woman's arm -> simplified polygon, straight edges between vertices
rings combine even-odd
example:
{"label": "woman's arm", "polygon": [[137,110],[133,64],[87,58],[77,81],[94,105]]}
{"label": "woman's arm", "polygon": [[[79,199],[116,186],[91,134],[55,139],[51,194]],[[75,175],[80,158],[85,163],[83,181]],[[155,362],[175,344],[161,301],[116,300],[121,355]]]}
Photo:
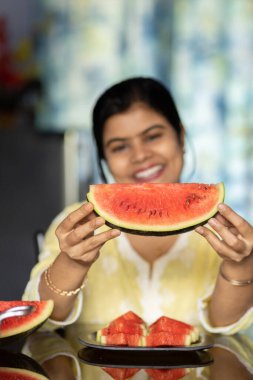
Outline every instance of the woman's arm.
{"label": "woman's arm", "polygon": [[[229,325],[237,321],[249,308],[253,306],[253,228],[250,224],[226,205],[222,204],[219,207],[219,214],[208,222],[215,232],[217,232],[219,236],[206,227],[199,227],[195,230],[206,238],[206,239],[215,250],[223,259],[221,268],[209,306],[209,317],[210,321],[213,326],[224,326]],[[239,281],[241,286],[234,285],[230,279]],[[248,280],[252,281],[246,284]]]}
{"label": "woman's arm", "polygon": [[[68,215],[59,225],[56,231],[56,235],[59,242],[60,252],[50,268],[50,271],[45,271],[41,278],[39,289],[40,299],[54,299],[54,309],[51,318],[55,320],[65,320],[71,311],[78,293],[78,290],[84,282],[89,269],[99,256],[99,251],[105,242],[119,235],[119,231],[114,229],[94,235],[94,231],[105,223],[102,217],[96,217],[93,211],[93,207],[90,203],[86,202],[79,208]],[[69,295],[73,291],[77,290],[75,294]],[[67,295],[63,295],[66,290]]]}

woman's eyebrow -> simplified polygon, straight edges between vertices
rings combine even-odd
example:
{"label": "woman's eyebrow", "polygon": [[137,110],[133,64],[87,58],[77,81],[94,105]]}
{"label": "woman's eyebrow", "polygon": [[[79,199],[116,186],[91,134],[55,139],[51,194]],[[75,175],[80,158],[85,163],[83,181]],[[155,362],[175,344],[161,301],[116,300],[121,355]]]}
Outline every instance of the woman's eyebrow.
{"label": "woman's eyebrow", "polygon": [[160,124],[156,124],[154,125],[153,125],[149,127],[140,133],[140,135],[143,135],[155,129],[164,129],[165,127],[165,126]]}
{"label": "woman's eyebrow", "polygon": [[[154,125],[153,125],[140,132],[137,136],[141,136],[146,134],[150,132],[151,131],[158,129],[164,129],[165,127],[165,126],[158,124]],[[111,144],[117,142],[124,142],[130,139],[131,138],[125,137],[116,137],[111,139],[110,139],[106,142],[105,146],[107,147]]]}
{"label": "woman's eyebrow", "polygon": [[123,138],[117,137],[115,138],[110,139],[106,142],[105,146],[107,147],[111,144],[117,142],[123,142],[128,140],[128,138]]}

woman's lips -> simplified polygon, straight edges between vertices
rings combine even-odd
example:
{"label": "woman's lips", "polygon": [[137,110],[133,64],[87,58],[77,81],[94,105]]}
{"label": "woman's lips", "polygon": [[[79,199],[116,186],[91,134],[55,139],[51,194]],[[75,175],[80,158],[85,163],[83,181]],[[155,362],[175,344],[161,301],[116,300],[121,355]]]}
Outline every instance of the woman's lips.
{"label": "woman's lips", "polygon": [[144,182],[142,181],[148,182],[152,181],[159,177],[163,171],[163,165],[156,165],[146,169],[138,171],[134,176],[137,181],[139,181]]}

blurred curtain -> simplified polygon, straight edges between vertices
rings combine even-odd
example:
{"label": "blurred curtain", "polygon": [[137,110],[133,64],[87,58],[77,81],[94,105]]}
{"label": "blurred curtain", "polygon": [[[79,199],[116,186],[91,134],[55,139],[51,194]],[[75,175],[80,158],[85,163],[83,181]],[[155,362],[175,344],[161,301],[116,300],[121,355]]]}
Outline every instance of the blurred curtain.
{"label": "blurred curtain", "polygon": [[171,18],[171,1],[151,0],[108,0],[104,2],[99,0],[43,0],[38,11],[41,16],[40,34],[38,32],[37,52],[46,95],[40,106],[38,114],[38,126],[42,129],[54,129],[59,131],[74,128],[87,128],[90,124],[90,111],[96,97],[107,87],[118,80],[133,75],[158,75],[161,71],[168,72],[167,64],[169,53],[167,44],[170,39]]}
{"label": "blurred curtain", "polygon": [[197,157],[197,164],[196,179],[204,182],[224,180],[227,189],[226,200],[245,216],[253,220],[253,77],[252,73],[253,51],[253,2],[249,0],[191,0],[174,0],[173,28],[171,52],[170,83],[176,97],[186,127],[193,141]]}
{"label": "blurred curtain", "polygon": [[[133,75],[151,75],[164,81],[171,89],[176,99],[185,126],[197,157],[197,166],[194,176],[189,178],[186,172],[185,179],[206,182],[224,181],[227,189],[226,200],[237,210],[253,221],[253,85],[252,67],[253,57],[253,4],[252,0],[111,0],[105,2],[97,0],[42,0],[40,4],[41,23],[37,46],[40,67],[45,89],[45,96],[38,113],[38,128],[62,131],[74,129],[89,129],[91,108],[98,94],[108,86],[117,81]],[[190,172],[191,150],[188,146],[187,163]]]}

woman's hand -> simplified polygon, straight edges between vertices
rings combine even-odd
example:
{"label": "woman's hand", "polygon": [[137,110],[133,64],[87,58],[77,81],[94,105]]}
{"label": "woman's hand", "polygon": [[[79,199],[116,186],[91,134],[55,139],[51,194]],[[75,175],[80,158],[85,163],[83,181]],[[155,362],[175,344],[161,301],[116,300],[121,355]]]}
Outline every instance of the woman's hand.
{"label": "woman's hand", "polygon": [[[68,215],[59,225],[56,230],[56,235],[59,242],[60,252],[50,267],[50,275],[47,269],[41,279],[39,287],[40,299],[53,299],[54,303],[54,309],[51,315],[52,319],[61,321],[66,319],[73,309],[74,303],[78,293],[83,285],[85,278],[90,267],[98,257],[100,249],[104,243],[120,234],[120,231],[112,229],[99,233],[95,234],[95,230],[105,224],[104,219],[96,216],[93,211],[93,207],[91,203],[86,202],[80,207]],[[65,298],[61,292],[73,292],[77,292]]]}
{"label": "woman's hand", "polygon": [[[238,264],[238,265],[250,261],[253,265],[253,226],[251,225],[228,206],[224,204],[219,204],[219,213],[214,217],[210,219],[208,223],[219,236],[219,237],[212,231],[205,227],[198,227],[196,231],[206,238],[206,239],[219,255],[226,261],[231,261]],[[253,266],[252,268],[252,278],[253,276]]]}
{"label": "woman's hand", "polygon": [[66,254],[70,258],[79,262],[85,265],[90,265],[99,257],[99,251],[105,242],[119,235],[120,231],[116,229],[112,229],[98,234],[94,234],[95,230],[105,224],[104,219],[95,215],[92,204],[86,201],[81,207],[71,213],[61,222],[56,231],[56,235],[58,239],[61,252]]}
{"label": "woman's hand", "polygon": [[[226,326],[237,322],[253,304],[253,285],[253,227],[227,205],[219,204],[219,213],[214,217],[209,220],[208,224],[212,227],[213,231],[206,227],[198,227],[196,231],[206,238],[206,239],[223,260],[222,265],[222,271],[220,270],[212,296],[208,307],[210,323],[214,326]],[[240,286],[234,286],[235,282],[237,285],[243,284]],[[250,286],[242,286],[246,284]]]}

